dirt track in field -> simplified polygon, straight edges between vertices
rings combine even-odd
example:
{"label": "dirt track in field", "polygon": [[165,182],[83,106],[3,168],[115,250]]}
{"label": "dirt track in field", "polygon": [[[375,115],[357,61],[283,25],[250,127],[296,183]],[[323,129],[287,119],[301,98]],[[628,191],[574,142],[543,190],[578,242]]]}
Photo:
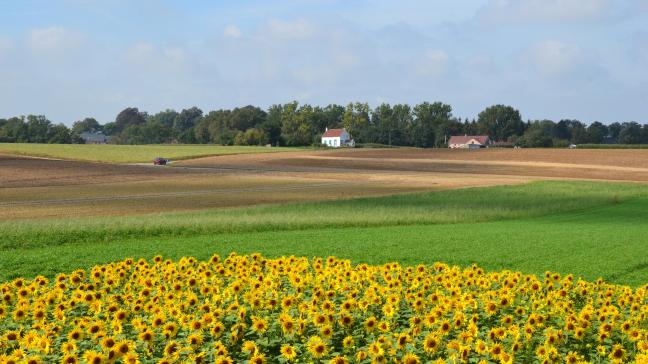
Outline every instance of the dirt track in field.
{"label": "dirt track in field", "polygon": [[427,150],[405,149],[367,149],[250,154],[210,157],[178,162],[169,167],[155,167],[148,165],[118,165],[21,157],[0,154],[0,219],[47,218],[138,214],[171,211],[184,211],[300,201],[325,200],[455,188],[523,183],[541,179],[581,179],[648,182],[648,150],[493,149],[483,150]]}

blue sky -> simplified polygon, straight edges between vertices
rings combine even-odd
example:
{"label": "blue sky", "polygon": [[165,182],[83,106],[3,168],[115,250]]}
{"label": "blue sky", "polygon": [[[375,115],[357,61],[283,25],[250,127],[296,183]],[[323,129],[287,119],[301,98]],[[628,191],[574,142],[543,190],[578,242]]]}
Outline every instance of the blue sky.
{"label": "blue sky", "polygon": [[293,100],[319,105],[364,101],[375,107],[380,103],[440,101],[453,105],[455,116],[473,118],[487,105],[502,103],[518,108],[525,119],[574,118],[587,122],[648,121],[648,0],[465,0],[459,1],[259,0],[255,1],[85,0],[0,0],[0,118],[31,113],[47,115],[51,120],[68,124],[90,115],[102,122],[111,121],[124,107],[135,106],[152,113],[168,108],[181,109],[196,105],[206,111],[252,104],[264,107]]}

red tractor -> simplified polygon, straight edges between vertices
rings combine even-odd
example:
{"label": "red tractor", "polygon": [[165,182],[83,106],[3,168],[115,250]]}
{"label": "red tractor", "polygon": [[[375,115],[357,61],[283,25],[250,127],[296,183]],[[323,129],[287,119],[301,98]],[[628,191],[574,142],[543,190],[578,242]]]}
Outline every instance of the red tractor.
{"label": "red tractor", "polygon": [[166,165],[169,161],[166,159],[161,157],[157,157],[153,160],[153,164],[156,165]]}

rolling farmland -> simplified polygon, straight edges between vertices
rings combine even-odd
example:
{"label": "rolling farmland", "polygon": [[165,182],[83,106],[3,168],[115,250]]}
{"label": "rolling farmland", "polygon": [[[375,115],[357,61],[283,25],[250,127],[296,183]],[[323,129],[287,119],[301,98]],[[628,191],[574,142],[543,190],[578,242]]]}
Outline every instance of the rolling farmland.
{"label": "rolling farmland", "polygon": [[[4,284],[4,305],[0,305],[0,346],[26,351],[29,359],[75,362],[77,345],[86,347],[82,360],[102,363],[110,358],[146,362],[199,358],[225,363],[236,361],[283,362],[352,356],[360,362],[380,359],[386,349],[405,362],[435,361],[452,354],[504,361],[551,357],[577,361],[599,357],[615,360],[644,357],[644,313],[648,263],[648,164],[643,151],[503,150],[461,151],[405,149],[289,150],[277,153],[235,154],[190,158],[161,168],[142,163],[111,163],[0,154],[0,286]],[[82,321],[89,331],[113,333],[99,336],[86,333],[66,319],[56,332],[20,331],[19,327],[36,327],[49,315],[41,302],[55,297],[62,303],[52,314]],[[284,330],[292,317],[303,317],[311,311],[298,336]],[[607,324],[609,304],[601,300],[611,295],[619,325]],[[180,309],[157,311],[142,310],[142,303],[155,308],[159,299]],[[479,341],[461,347],[454,343],[470,330]],[[526,331],[523,348],[496,335],[514,338],[521,329]],[[547,347],[545,339],[559,334],[571,338]],[[329,299],[303,311],[326,288]],[[327,305],[341,308],[338,316],[326,316]],[[609,340],[596,355],[588,346]],[[312,296],[292,308],[285,303],[301,297]],[[119,299],[125,294],[139,297],[133,304]],[[377,290],[388,293],[388,301],[372,296]],[[353,286],[362,296],[340,293]],[[227,313],[217,320],[204,310]],[[219,291],[226,300],[212,300]],[[458,291],[466,304],[454,300]],[[497,322],[508,322],[499,333]],[[121,151],[106,160],[119,160]],[[42,350],[53,345],[62,350]],[[435,311],[444,308],[437,321]],[[378,339],[393,338],[381,345]]]}
{"label": "rolling farmland", "polygon": [[[177,256],[188,245],[199,259],[213,252],[260,251],[271,256],[290,253],[290,249],[305,255],[322,254],[331,249],[344,256],[372,263],[384,262],[391,256],[408,263],[443,261],[459,264],[477,263],[489,269],[516,268],[536,273],[548,270],[567,272],[570,266],[591,280],[601,276],[623,283],[640,284],[646,279],[644,255],[634,256],[630,273],[622,260],[608,259],[599,265],[601,257],[591,250],[596,246],[611,246],[608,256],[646,247],[641,230],[648,167],[642,151],[558,150],[506,150],[460,151],[405,149],[290,151],[278,153],[224,155],[180,161],[168,167],[31,158],[6,154],[0,157],[0,210],[4,269],[0,277],[35,276],[45,260],[50,274],[115,259],[161,253]],[[563,259],[547,258],[553,245],[562,254],[574,244],[579,254],[566,255]],[[605,229],[591,222],[603,220]],[[626,229],[629,220],[634,224],[631,232]],[[361,248],[365,245],[374,247],[368,252]],[[519,243],[518,251],[509,249]],[[580,263],[570,260],[577,255]],[[618,248],[625,240],[626,248]],[[570,229],[580,223],[582,228]]]}

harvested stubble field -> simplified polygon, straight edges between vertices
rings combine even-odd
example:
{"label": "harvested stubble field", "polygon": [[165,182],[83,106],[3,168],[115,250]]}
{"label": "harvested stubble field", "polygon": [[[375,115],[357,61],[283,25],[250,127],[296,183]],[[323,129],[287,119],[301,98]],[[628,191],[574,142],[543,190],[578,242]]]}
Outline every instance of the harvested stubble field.
{"label": "harvested stubble field", "polygon": [[423,188],[414,186],[401,186],[390,182],[348,181],[326,178],[326,176],[305,178],[297,176],[293,177],[282,175],[225,174],[216,172],[207,171],[178,174],[157,175],[141,178],[131,175],[126,176],[126,181],[117,181],[108,183],[96,182],[79,184],[78,180],[71,184],[51,186],[0,188],[0,218],[8,219],[63,218],[86,216],[129,216],[150,213],[178,211],[191,211],[216,208],[237,207],[272,203],[338,199],[345,196],[355,197],[369,195],[381,195],[407,191],[417,191]]}
{"label": "harvested stubble field", "polygon": [[[79,216],[118,216],[160,212],[185,211],[275,203],[341,199],[463,187],[521,183],[530,180],[524,177],[477,176],[450,174],[345,168],[296,168],[289,164],[279,165],[265,166],[251,162],[264,154],[256,154],[251,158],[235,158],[226,160],[227,164],[209,166],[178,163],[168,167],[156,167],[149,165],[121,165],[0,155],[0,219],[35,218],[59,218]],[[287,160],[295,155],[312,155],[308,152],[284,153]]]}
{"label": "harvested stubble field", "polygon": [[353,149],[334,151],[287,153],[249,156],[245,155],[201,158],[180,162],[180,166],[235,168],[242,164],[264,168],[290,169],[304,171],[312,171],[325,169],[340,170],[353,170],[446,173],[465,175],[518,177],[533,178],[585,179],[648,182],[648,150],[601,150],[537,149],[501,149],[465,150],[403,148],[399,149]]}
{"label": "harvested stubble field", "polygon": [[[209,157],[177,162],[170,166],[118,165],[70,161],[32,159],[13,156],[0,157],[0,230],[4,236],[0,248],[0,280],[21,276],[48,275],[133,256],[146,258],[159,253],[174,258],[190,254],[202,259],[214,253],[261,252],[270,256],[297,254],[306,256],[336,254],[359,262],[374,263],[396,260],[410,265],[438,261],[467,265],[476,262],[488,269],[514,269],[540,274],[546,270],[577,274],[592,280],[600,276],[617,283],[639,285],[648,281],[648,200],[644,183],[648,180],[648,151],[616,150],[494,150],[464,151],[402,149],[300,151]],[[620,184],[609,181],[636,182]]]}

